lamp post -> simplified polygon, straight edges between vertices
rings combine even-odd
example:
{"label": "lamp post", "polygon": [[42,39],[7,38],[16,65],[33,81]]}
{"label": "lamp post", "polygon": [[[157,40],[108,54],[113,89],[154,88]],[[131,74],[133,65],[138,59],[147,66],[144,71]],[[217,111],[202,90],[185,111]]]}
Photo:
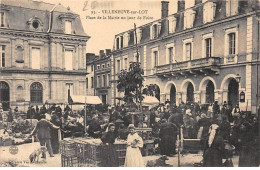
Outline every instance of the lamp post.
{"label": "lamp post", "polygon": [[240,83],[241,77],[238,73],[235,77],[235,80],[238,82],[236,83]]}
{"label": "lamp post", "polygon": [[[234,77],[235,79],[238,84],[238,89],[240,86],[241,76],[238,74]],[[239,105],[239,88],[238,90],[238,101],[237,101]]]}

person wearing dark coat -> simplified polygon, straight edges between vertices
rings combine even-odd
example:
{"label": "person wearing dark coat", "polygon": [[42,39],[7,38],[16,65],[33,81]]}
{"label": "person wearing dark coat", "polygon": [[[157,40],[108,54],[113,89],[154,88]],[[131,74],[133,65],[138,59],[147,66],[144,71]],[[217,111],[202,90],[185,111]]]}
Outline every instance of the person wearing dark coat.
{"label": "person wearing dark coat", "polygon": [[205,146],[203,156],[203,166],[206,167],[222,167],[222,158],[225,158],[225,147],[223,138],[220,134],[219,136],[219,126],[215,124],[212,124],[210,128],[210,131],[208,135],[206,136],[205,141]]}
{"label": "person wearing dark coat", "polygon": [[97,118],[98,115],[97,114],[93,114],[92,119],[89,124],[88,130],[88,134],[92,137],[95,138],[99,138],[101,135],[101,127],[99,122]]}
{"label": "person wearing dark coat", "polygon": [[[52,129],[51,132],[51,145],[53,150],[53,154],[58,154],[59,152],[59,138],[58,129]],[[51,116],[51,120],[50,122],[54,124],[56,126],[61,128],[62,126],[61,118],[60,118],[55,114]]]}
{"label": "person wearing dark coat", "polygon": [[37,104],[36,107],[36,112],[39,112],[39,108]]}
{"label": "person wearing dark coat", "polygon": [[[48,122],[45,118],[45,115],[41,115],[41,120],[37,122],[36,126],[32,132],[29,136],[30,137],[36,134],[37,134],[37,138],[39,139],[41,147],[42,146],[47,146],[47,149],[50,155],[50,157],[53,157],[53,152],[51,144],[51,130],[54,129],[58,129],[60,128],[54,125],[49,121]],[[44,153],[43,152],[43,157],[45,157]]]}
{"label": "person wearing dark coat", "polygon": [[13,122],[13,114],[11,108],[10,108],[8,113],[7,116],[7,122]]}
{"label": "person wearing dark coat", "polygon": [[156,115],[155,114],[154,110],[150,111],[150,126],[152,127],[155,122]]}
{"label": "person wearing dark coat", "polygon": [[223,138],[225,140],[230,140],[231,126],[228,120],[227,121],[227,117],[223,117],[223,120],[220,125],[220,134]]}
{"label": "person wearing dark coat", "polygon": [[165,111],[162,118],[163,119],[169,120],[167,119],[171,116],[169,112],[169,111]]}
{"label": "person wearing dark coat", "polygon": [[166,119],[164,123],[162,123],[159,134],[160,142],[160,147],[161,155],[173,156],[176,152],[175,150],[176,148],[175,142],[176,144],[178,130],[177,126],[173,123],[169,122],[166,122]]}
{"label": "person wearing dark coat", "polygon": [[197,124],[199,125],[197,126],[201,128],[202,127],[201,135],[199,135],[200,139],[203,138],[208,134],[209,128],[211,126],[211,122],[209,118],[207,118],[206,114],[202,113],[204,114],[201,114],[201,119],[199,119]]}
{"label": "person wearing dark coat", "polygon": [[104,159],[101,159],[101,166],[104,167],[118,167],[119,165],[118,155],[116,151],[115,145],[114,144],[116,137],[115,132],[114,134],[115,128],[115,124],[111,123],[108,126],[108,132],[106,132],[102,135],[101,140],[104,145],[101,151],[101,157]]}
{"label": "person wearing dark coat", "polygon": [[109,118],[109,122],[112,122],[117,120],[119,116],[119,115],[118,111],[114,110],[111,114]]}
{"label": "person wearing dark coat", "polygon": [[169,122],[174,123],[179,129],[182,124],[183,126],[183,115],[182,115],[180,110],[177,110],[177,112],[172,114],[171,115],[168,120]]}
{"label": "person wearing dark coat", "polygon": [[218,103],[218,101],[215,101],[213,105],[213,114],[219,114],[220,112],[220,107]]}
{"label": "person wearing dark coat", "polygon": [[257,153],[258,147],[258,139],[256,140],[254,140],[254,136],[252,132],[253,131],[250,131],[251,128],[249,123],[248,122],[244,122],[240,127],[240,130],[236,139],[237,139],[237,144],[238,142],[237,148],[239,152],[239,167],[254,167],[258,166],[258,151]]}
{"label": "person wearing dark coat", "polygon": [[122,124],[120,126],[119,124],[119,129],[117,135],[118,138],[124,140],[126,140],[129,133],[128,129]]}

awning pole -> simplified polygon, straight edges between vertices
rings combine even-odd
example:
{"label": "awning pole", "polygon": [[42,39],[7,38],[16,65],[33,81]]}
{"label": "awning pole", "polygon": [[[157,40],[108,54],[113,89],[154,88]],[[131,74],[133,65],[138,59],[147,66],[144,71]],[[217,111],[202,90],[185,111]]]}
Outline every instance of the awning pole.
{"label": "awning pole", "polygon": [[85,96],[85,101],[84,114],[84,124],[85,134],[86,132],[86,98]]}

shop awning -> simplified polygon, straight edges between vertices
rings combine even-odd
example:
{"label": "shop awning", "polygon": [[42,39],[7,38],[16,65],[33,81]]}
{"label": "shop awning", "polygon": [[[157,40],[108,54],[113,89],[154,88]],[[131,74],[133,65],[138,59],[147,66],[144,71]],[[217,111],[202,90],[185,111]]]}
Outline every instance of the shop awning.
{"label": "shop awning", "polygon": [[55,104],[59,105],[64,104],[65,105],[69,103],[63,99],[49,99],[51,100],[47,100],[47,104],[51,104],[49,105]]}
{"label": "shop awning", "polygon": [[73,104],[85,104],[86,101],[86,104],[102,104],[102,102],[98,96],[79,96],[71,95],[71,97]]}
{"label": "shop awning", "polygon": [[144,98],[142,102],[143,105],[151,106],[155,105],[158,105],[160,103],[158,99],[156,97],[152,96],[144,96]]}

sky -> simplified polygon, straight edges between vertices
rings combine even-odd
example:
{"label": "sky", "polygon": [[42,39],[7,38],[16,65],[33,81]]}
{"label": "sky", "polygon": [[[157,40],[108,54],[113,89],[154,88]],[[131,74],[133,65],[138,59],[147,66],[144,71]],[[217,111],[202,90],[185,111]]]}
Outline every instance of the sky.
{"label": "sky", "polygon": [[[161,18],[161,0],[102,0],[33,0],[36,1],[41,1],[49,3],[56,4],[60,3],[66,7],[70,6],[70,10],[80,15],[84,30],[91,38],[87,41],[86,52],[89,53],[93,53],[98,54],[100,50],[109,49],[113,49],[114,40],[114,36],[117,34],[134,28],[134,23],[136,23],[137,27]],[[169,14],[173,14],[176,9],[177,4],[177,0],[169,0]],[[130,14],[110,14],[111,10],[129,10],[134,12]],[[98,16],[102,18],[100,19],[98,19]],[[109,16],[116,18],[109,18]],[[138,16],[141,17],[138,20]],[[107,17],[105,19],[102,17]],[[120,18],[125,17],[127,18]]]}

